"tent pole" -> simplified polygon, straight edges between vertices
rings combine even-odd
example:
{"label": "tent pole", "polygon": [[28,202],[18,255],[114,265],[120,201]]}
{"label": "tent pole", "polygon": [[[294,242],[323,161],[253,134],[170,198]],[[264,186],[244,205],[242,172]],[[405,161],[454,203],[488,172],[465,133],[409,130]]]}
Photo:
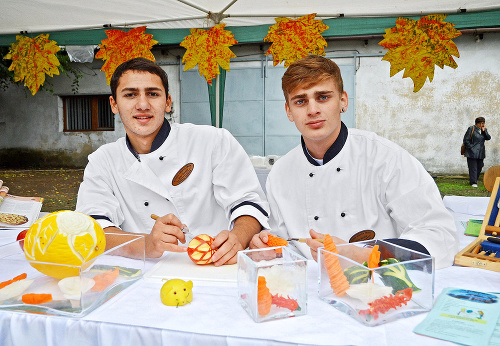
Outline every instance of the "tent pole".
{"label": "tent pole", "polygon": [[220,76],[218,73],[216,76],[216,81],[215,104],[215,113],[216,117],[215,120],[215,125],[218,129],[219,128],[221,127],[220,120]]}

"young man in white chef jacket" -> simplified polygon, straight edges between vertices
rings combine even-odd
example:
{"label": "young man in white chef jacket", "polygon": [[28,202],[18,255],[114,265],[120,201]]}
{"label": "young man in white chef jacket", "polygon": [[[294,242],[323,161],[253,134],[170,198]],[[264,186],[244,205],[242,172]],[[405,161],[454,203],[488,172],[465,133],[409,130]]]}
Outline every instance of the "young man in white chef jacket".
{"label": "young man in white chef jacket", "polygon": [[[252,237],[264,228],[268,228],[268,204],[248,156],[228,130],[190,124],[169,124],[164,115],[171,110],[171,97],[168,92],[168,77],[164,70],[153,62],[143,58],[136,58],[121,64],[114,73],[110,84],[112,95],[110,99],[112,111],[120,116],[126,131],[126,137],[102,146],[89,156],[89,162],[84,173],[84,179],[79,189],[76,210],[94,217],[107,232],[122,233],[128,232],[145,234],[146,257],[160,257],[165,251],[184,252],[187,248],[178,244],[186,242],[182,229],[187,226],[194,235],[205,233],[216,238],[211,247],[217,250],[213,257],[215,265],[236,263],[237,252],[247,247]],[[151,217],[153,213],[160,216],[155,222]],[[108,241],[107,248],[115,245]]]}
{"label": "young man in white chef jacket", "polygon": [[[323,238],[325,233],[332,235],[335,242],[342,243],[373,238],[388,239],[400,245],[431,254],[435,258],[436,268],[452,265],[454,256],[458,251],[458,239],[452,215],[446,210],[434,180],[414,157],[396,144],[373,133],[356,129],[348,129],[341,121],[341,114],[348,108],[348,94],[344,91],[340,70],[336,64],[330,60],[319,56],[308,56],[292,64],[283,76],[282,86],[286,101],[285,106],[288,119],[294,123],[302,135],[301,144],[279,159],[274,165],[268,176],[266,187],[267,195],[271,210],[270,225],[272,232],[283,238],[311,238],[304,244],[294,244],[304,256],[316,259],[318,247],[324,246],[314,238]],[[268,231],[262,231],[251,240],[250,248],[266,247]]]}

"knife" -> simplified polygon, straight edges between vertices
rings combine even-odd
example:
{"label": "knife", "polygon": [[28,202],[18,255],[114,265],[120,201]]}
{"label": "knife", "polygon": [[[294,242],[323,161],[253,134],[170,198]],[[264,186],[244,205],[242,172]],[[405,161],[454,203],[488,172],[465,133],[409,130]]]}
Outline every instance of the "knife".
{"label": "knife", "polygon": [[290,238],[286,240],[289,241],[297,241],[303,243],[305,243],[307,239],[309,239],[317,241],[321,243],[324,243],[324,239],[318,238],[312,239],[314,238]]}

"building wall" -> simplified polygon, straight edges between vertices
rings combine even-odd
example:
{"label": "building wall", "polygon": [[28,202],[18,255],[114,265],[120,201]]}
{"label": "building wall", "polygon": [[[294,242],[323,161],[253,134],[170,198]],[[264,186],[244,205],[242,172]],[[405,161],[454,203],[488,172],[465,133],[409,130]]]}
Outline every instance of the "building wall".
{"label": "building wall", "polygon": [[481,42],[476,42],[472,35],[463,35],[453,40],[459,49],[460,57],[455,59],[458,65],[457,69],[436,67],[433,82],[427,81],[419,92],[413,93],[413,81],[409,78],[403,78],[403,71],[390,78],[389,73],[390,64],[377,57],[361,59],[356,79],[356,127],[373,131],[399,144],[419,159],[428,171],[439,173],[467,173],[466,159],[458,153],[467,127],[473,124],[476,117],[482,116],[486,118],[486,126],[492,138],[486,145],[485,169],[490,166],[500,164],[500,34],[485,34]]}
{"label": "building wall", "polygon": [[[381,39],[329,41],[327,52],[340,56],[334,61],[354,60],[357,69],[355,95],[348,95],[356,101],[355,119],[357,128],[373,131],[399,144],[419,159],[427,170],[436,173],[467,173],[466,161],[458,152],[466,129],[479,116],[485,116],[492,139],[486,145],[485,168],[500,163],[499,141],[500,85],[500,33],[486,33],[480,42],[476,42],[471,34],[461,36],[453,40],[457,44],[460,54],[457,69],[436,67],[433,82],[427,81],[419,92],[413,93],[413,80],[403,77],[403,71],[391,78],[389,74],[390,64],[381,60],[386,51],[378,43]],[[71,95],[71,79],[65,76],[49,78],[54,92],[39,92],[33,97],[25,87],[11,86],[5,91],[0,91],[0,162],[6,162],[11,152],[32,159],[45,157],[45,162],[51,162],[55,165],[85,166],[87,156],[101,145],[125,135],[119,116],[115,117],[115,131],[68,133],[63,133],[62,104],[59,95]],[[174,108],[173,121],[180,121],[180,75],[179,60],[184,52],[180,48],[153,51],[158,62],[169,73],[170,87]],[[86,75],[79,85],[79,94],[109,94],[104,73],[99,70],[102,64],[101,59],[89,64],[75,64]],[[237,56],[255,57],[258,61],[265,50],[258,44],[232,47]]]}

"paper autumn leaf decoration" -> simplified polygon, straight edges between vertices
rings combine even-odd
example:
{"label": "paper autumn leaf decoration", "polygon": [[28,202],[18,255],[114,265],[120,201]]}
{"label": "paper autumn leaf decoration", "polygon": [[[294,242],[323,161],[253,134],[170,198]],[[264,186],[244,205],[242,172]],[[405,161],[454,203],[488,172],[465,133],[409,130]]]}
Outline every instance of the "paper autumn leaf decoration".
{"label": "paper autumn leaf decoration", "polygon": [[182,62],[186,62],[184,71],[193,68],[198,64],[199,72],[204,77],[211,86],[213,77],[214,79],[219,72],[219,66],[228,71],[231,58],[235,58],[237,56],[228,48],[237,43],[230,31],[224,30],[226,23],[221,23],[207,30],[199,29],[190,29],[191,35],[186,36],[179,45],[187,49],[183,57]]}
{"label": "paper autumn leaf decoration", "polygon": [[16,42],[12,44],[7,55],[3,59],[11,59],[12,63],[8,69],[14,72],[14,82],[23,81],[34,96],[45,81],[45,74],[50,76],[59,75],[59,61],[55,55],[60,49],[56,42],[48,39],[49,34],[41,34],[34,38],[35,39],[21,35],[16,35]]}
{"label": "paper autumn leaf decoration", "polygon": [[435,14],[426,16],[417,21],[407,18],[397,18],[395,27],[385,30],[384,39],[378,44],[389,50],[382,59],[391,63],[390,72],[391,77],[404,69],[405,70],[403,78],[410,77],[414,83],[414,92],[419,91],[423,86],[427,78],[432,82],[434,74],[434,66],[437,65],[442,69],[446,65],[454,68],[458,67],[452,56],[460,57],[457,47],[451,40],[462,33],[455,29],[453,24],[444,21],[447,15],[441,14]]}
{"label": "paper autumn leaf decoration", "polygon": [[270,27],[268,34],[263,41],[273,42],[271,46],[266,53],[266,55],[272,54],[274,67],[285,60],[284,67],[288,67],[292,63],[310,54],[321,55],[325,55],[324,48],[327,44],[321,33],[329,28],[320,20],[314,20],[316,13],[306,15],[294,20],[285,17],[275,18],[276,24]]}
{"label": "paper autumn leaf decoration", "polygon": [[107,39],[102,40],[100,46],[99,44],[100,49],[94,58],[106,60],[101,69],[106,75],[107,83],[109,86],[112,75],[117,67],[124,62],[134,58],[141,57],[154,61],[156,60],[150,50],[158,42],[152,39],[153,35],[149,34],[145,34],[146,26],[138,27],[126,32],[119,30],[106,30]]}

